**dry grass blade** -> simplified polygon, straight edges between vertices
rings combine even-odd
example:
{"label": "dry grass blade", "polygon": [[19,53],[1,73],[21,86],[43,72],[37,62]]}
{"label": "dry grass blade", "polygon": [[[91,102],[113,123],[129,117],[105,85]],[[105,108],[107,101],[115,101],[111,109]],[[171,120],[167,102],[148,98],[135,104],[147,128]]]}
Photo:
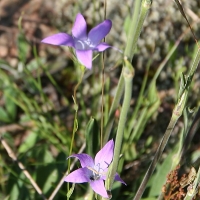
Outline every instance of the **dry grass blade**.
{"label": "dry grass blade", "polygon": [[198,41],[195,35],[189,22],[184,11],[183,7],[180,2],[179,0],[174,0],[174,1],[178,7],[180,12],[181,12],[182,15],[185,19],[190,29],[194,39],[198,46],[199,49],[200,47],[198,43]]}

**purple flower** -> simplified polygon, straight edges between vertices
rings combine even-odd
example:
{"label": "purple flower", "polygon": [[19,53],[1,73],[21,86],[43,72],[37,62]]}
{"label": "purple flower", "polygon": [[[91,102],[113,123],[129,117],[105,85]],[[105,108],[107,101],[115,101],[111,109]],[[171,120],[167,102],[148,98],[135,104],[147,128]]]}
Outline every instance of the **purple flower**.
{"label": "purple flower", "polygon": [[[108,195],[104,186],[104,181],[102,180],[106,180],[106,174],[109,166],[113,158],[114,141],[110,139],[105,145],[96,155],[94,161],[92,157],[87,154],[81,153],[83,154],[74,154],[69,157],[75,157],[79,159],[81,164],[81,168],[74,171],[67,176],[66,176],[65,180],[66,182],[79,183],[89,182],[90,185],[93,190],[98,194],[108,199]],[[126,184],[119,176],[116,172],[115,179],[116,181],[120,181],[121,183]]]}
{"label": "purple flower", "polygon": [[92,52],[94,51],[101,52],[112,46],[102,42],[100,41],[109,33],[112,26],[112,24],[111,20],[105,20],[89,31],[88,35],[87,32],[87,26],[86,22],[84,18],[81,14],[77,14],[76,19],[74,25],[72,29],[72,35],[71,35],[64,33],[59,33],[48,37],[42,40],[41,42],[54,45],[63,45],[71,47],[73,47],[75,50],[77,58],[81,64],[83,64],[86,68],[91,69],[92,67]]}

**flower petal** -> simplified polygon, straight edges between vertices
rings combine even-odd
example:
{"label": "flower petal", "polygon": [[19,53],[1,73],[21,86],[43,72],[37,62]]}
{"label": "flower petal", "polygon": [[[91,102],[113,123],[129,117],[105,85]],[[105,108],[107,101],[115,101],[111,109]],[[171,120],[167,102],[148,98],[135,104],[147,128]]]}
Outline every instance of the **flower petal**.
{"label": "flower petal", "polygon": [[100,44],[96,46],[94,50],[100,52],[101,52],[107,49],[108,48],[113,47],[109,45],[106,43],[100,43]]}
{"label": "flower petal", "polygon": [[90,184],[91,187],[95,192],[103,197],[108,198],[108,194],[107,193],[104,185],[104,181],[100,179],[99,180],[91,181]]}
{"label": "flower petal", "polygon": [[77,13],[76,19],[74,25],[72,29],[72,35],[78,39],[85,39],[87,36],[87,25],[85,20],[83,16],[79,13],[78,15]]}
{"label": "flower petal", "polygon": [[100,163],[100,167],[104,170],[105,169],[109,167],[107,166],[109,166],[111,162],[113,157],[114,142],[115,141],[111,140],[109,141],[108,141],[102,149],[96,154],[95,159],[95,164],[96,166],[99,162]]}
{"label": "flower petal", "polygon": [[76,50],[76,54],[77,58],[81,64],[83,64],[86,68],[91,69],[92,67],[92,50]]}
{"label": "flower petal", "polygon": [[101,176],[101,179],[105,180],[104,181],[108,178],[107,177],[108,168],[106,168],[103,172]]}
{"label": "flower petal", "polygon": [[81,168],[74,171],[65,177],[64,181],[67,182],[79,183],[90,182],[90,176],[92,176],[92,174],[91,170],[90,170],[85,167],[86,168]]}
{"label": "flower petal", "polygon": [[55,45],[64,45],[72,47],[74,47],[74,40],[72,36],[65,33],[59,33],[54,35],[53,35],[46,38],[41,41],[43,43],[45,43]]}
{"label": "flower petal", "polygon": [[68,157],[69,158],[74,157],[79,159],[81,164],[82,168],[87,167],[92,167],[93,169],[94,165],[94,162],[92,157],[87,154],[81,153],[83,154],[74,154]]}
{"label": "flower petal", "polygon": [[[127,185],[120,177],[118,173],[116,173],[114,179],[116,181],[118,181],[126,185]],[[107,179],[107,175],[106,174],[108,169],[107,169],[103,172],[103,176],[102,174],[101,179],[106,180]]]}
{"label": "flower petal", "polygon": [[88,37],[91,41],[94,46],[98,45],[103,38],[109,33],[112,26],[112,24],[111,20],[106,20],[102,22],[92,29],[90,31],[88,35]]}
{"label": "flower petal", "polygon": [[117,181],[118,181],[126,185],[127,185],[120,177],[118,173],[116,173],[115,176],[114,180]]}

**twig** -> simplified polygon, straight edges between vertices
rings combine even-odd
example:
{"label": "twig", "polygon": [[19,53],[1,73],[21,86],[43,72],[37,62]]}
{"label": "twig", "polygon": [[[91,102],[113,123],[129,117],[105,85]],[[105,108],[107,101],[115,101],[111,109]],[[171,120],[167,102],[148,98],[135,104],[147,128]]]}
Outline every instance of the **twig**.
{"label": "twig", "polygon": [[[55,189],[52,193],[48,200],[53,200],[53,199],[57,193],[58,191],[61,187],[64,181],[64,179],[68,174],[68,170],[67,170],[62,178]],[[78,153],[82,153],[86,146],[86,143],[84,143],[80,149]],[[72,163],[70,167],[70,172],[74,167],[74,166],[77,161],[77,159],[75,159]]]}
{"label": "twig", "polygon": [[25,168],[23,164],[22,163],[18,161],[17,157],[11,149],[10,147],[4,139],[0,136],[0,139],[3,146],[7,152],[10,158],[17,163],[19,167],[27,178],[29,179],[32,185],[41,197],[45,200],[47,200],[47,199],[42,192],[42,191],[37,184],[33,179],[29,173]]}

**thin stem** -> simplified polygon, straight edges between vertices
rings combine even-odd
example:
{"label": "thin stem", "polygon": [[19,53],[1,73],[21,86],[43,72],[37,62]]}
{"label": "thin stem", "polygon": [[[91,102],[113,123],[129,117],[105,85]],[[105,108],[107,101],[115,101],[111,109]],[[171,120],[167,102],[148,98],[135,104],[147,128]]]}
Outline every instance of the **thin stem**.
{"label": "thin stem", "polygon": [[85,70],[86,69],[84,69],[81,74],[81,76],[79,82],[77,84],[74,89],[74,95],[73,93],[74,96],[73,97],[75,105],[77,104],[77,100],[76,95],[78,88],[80,85],[83,79],[84,74]]}
{"label": "thin stem", "polygon": [[[80,79],[76,86],[75,85],[74,92],[74,97],[73,95],[74,105],[75,112],[74,116],[73,131],[71,141],[69,153],[69,155],[71,155],[74,141],[76,130],[77,132],[78,126],[78,122],[77,118],[78,112],[78,107],[77,100],[76,96],[77,90],[82,81],[84,73],[84,70],[82,70],[81,78]],[[68,159],[68,169],[67,171],[69,175],[70,172],[70,159]],[[67,189],[69,192],[69,183],[67,183]],[[68,195],[67,198],[68,199],[69,199]]]}
{"label": "thin stem", "polygon": [[104,123],[104,89],[105,79],[104,75],[105,73],[104,58],[104,53],[102,53],[102,84],[101,99],[101,127],[100,131],[101,129],[100,136],[100,145],[102,149],[103,146],[103,139]]}
{"label": "thin stem", "polygon": [[[104,123],[104,93],[105,77],[105,67],[104,63],[105,55],[103,51],[102,56],[102,86],[101,101],[101,127],[100,131],[101,129],[100,138],[100,145],[102,149],[103,146],[103,139]],[[106,14],[107,2],[108,1],[104,0],[104,21],[106,18]],[[104,42],[106,42],[106,38],[104,38]]]}

